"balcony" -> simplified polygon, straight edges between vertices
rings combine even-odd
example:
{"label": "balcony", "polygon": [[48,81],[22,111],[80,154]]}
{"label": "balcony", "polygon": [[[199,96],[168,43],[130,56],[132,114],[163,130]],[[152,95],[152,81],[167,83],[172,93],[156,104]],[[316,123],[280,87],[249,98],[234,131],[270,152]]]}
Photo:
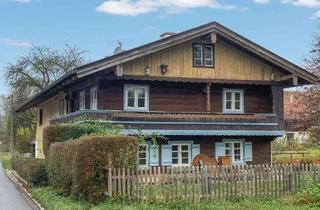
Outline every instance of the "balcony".
{"label": "balcony", "polygon": [[157,132],[166,135],[233,135],[237,136],[248,135],[259,135],[266,136],[268,135],[279,136],[283,135],[283,132],[275,114],[244,114],[230,115],[214,113],[178,113],[174,112],[170,113],[166,112],[129,112],[109,110],[83,110],[51,119],[49,123],[53,125],[56,124],[89,120],[97,120],[110,123],[123,125],[126,133],[128,133],[139,130],[145,133],[150,133]]}

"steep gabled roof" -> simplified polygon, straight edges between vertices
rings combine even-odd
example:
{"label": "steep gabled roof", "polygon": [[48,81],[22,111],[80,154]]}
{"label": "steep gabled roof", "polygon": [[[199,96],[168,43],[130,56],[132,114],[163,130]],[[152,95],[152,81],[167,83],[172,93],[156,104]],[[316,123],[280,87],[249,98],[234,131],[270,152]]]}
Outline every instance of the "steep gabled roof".
{"label": "steep gabled roof", "polygon": [[237,45],[241,48],[282,69],[298,76],[306,81],[312,84],[317,82],[318,78],[314,75],[298,66],[279,56],[240,35],[227,28],[216,22],[212,22],[207,24],[161,39],[136,48],[96,61],[80,67],[78,69],[77,75],[80,77],[88,75],[105,69],[119,64],[127,62],[132,60],[161,50],[184,42],[206,34],[214,32],[218,35],[228,40]]}
{"label": "steep gabled roof", "polygon": [[164,38],[158,40],[111,56],[86,64],[75,69],[58,80],[40,92],[17,108],[16,111],[22,111],[35,105],[43,95],[48,93],[54,90],[58,90],[65,84],[67,80],[73,80],[99,72],[109,68],[135,59],[161,50],[184,42],[213,32],[217,34],[217,36],[224,38],[240,48],[279,68],[292,74],[294,74],[301,78],[304,82],[304,84],[313,84],[318,81],[318,77],[300,67],[277,55],[240,35],[216,22],[210,22],[210,23]]}

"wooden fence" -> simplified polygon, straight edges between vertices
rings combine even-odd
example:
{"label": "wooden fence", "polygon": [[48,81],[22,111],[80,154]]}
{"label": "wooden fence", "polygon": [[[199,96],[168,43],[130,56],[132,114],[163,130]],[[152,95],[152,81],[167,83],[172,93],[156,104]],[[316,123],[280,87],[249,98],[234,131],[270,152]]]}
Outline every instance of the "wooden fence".
{"label": "wooden fence", "polygon": [[244,197],[278,197],[296,192],[299,188],[315,181],[320,181],[320,165],[308,164],[288,164],[286,165],[250,165],[228,166],[185,167],[154,167],[146,169],[139,169],[135,170],[125,169],[109,169],[108,180],[108,195],[112,197],[122,197],[133,201],[144,202],[171,202],[175,201],[198,202],[204,199],[232,199]]}

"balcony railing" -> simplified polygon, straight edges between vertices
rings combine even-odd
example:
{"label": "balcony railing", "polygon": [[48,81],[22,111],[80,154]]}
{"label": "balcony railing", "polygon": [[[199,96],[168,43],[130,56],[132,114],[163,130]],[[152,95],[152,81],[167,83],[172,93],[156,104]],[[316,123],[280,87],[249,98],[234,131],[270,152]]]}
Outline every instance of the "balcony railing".
{"label": "balcony railing", "polygon": [[256,131],[278,131],[282,130],[276,114],[237,114],[237,115],[213,113],[199,113],[155,112],[128,112],[112,110],[83,110],[57,117],[50,120],[50,124],[56,124],[89,120],[97,120],[117,124],[122,124],[125,128],[136,129],[159,130],[216,130],[241,130],[242,132],[251,130]]}

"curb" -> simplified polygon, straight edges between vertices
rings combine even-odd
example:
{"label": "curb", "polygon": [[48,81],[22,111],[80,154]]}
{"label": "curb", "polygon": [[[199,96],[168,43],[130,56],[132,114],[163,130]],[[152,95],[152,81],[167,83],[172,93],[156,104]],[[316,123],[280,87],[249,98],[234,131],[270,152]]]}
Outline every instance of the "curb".
{"label": "curb", "polygon": [[45,210],[45,208],[41,206],[41,204],[33,198],[34,197],[30,194],[25,186],[27,186],[26,183],[26,182],[16,175],[15,174],[13,170],[7,170],[6,168],[5,173],[6,175],[20,192],[21,192],[24,197],[34,210]]}

